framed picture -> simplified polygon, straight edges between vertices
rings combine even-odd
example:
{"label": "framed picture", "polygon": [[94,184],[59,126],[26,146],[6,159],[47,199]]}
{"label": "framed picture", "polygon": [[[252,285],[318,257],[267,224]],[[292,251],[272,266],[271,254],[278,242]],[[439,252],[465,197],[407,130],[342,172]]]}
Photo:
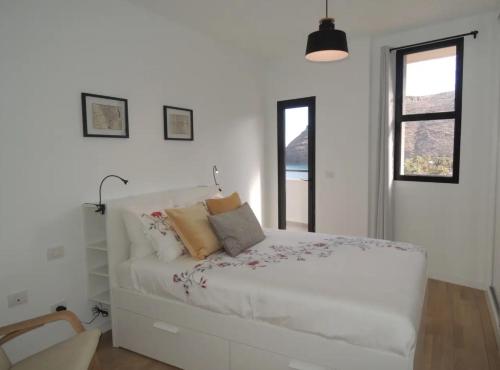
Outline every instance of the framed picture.
{"label": "framed picture", "polygon": [[164,114],[164,136],[165,140],[181,140],[192,141],[194,140],[193,127],[193,111],[189,109],[167,106],[163,106]]}
{"label": "framed picture", "polygon": [[127,99],[91,94],[85,93],[81,93],[82,103],[83,127],[84,137],[98,137],[121,138],[129,138],[128,111]]}

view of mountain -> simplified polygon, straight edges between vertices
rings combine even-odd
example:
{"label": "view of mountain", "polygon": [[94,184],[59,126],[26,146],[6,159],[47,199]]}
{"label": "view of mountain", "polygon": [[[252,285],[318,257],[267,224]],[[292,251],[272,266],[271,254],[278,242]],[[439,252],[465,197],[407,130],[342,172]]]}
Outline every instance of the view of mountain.
{"label": "view of mountain", "polygon": [[406,96],[404,99],[404,114],[430,113],[435,112],[445,112],[454,110],[454,99],[455,95],[454,91],[450,91],[452,92],[447,92],[430,95],[422,96]]}
{"label": "view of mountain", "polygon": [[287,165],[300,165],[306,166],[307,164],[308,152],[307,154],[308,146],[308,132],[307,128],[293,140],[289,144],[286,148],[286,161],[285,161]]}
{"label": "view of mountain", "polygon": [[[406,159],[416,156],[429,157],[452,157],[453,152],[454,124],[453,120],[441,120],[437,121],[409,122],[404,123],[402,137],[404,141],[404,154]],[[454,92],[447,92],[438,94],[426,96],[411,96],[405,97],[404,105],[406,114],[424,113],[433,112],[444,112],[454,110]]]}
{"label": "view of mountain", "polygon": [[[454,122],[450,120],[441,120],[439,121],[409,122],[404,125],[404,130],[403,137],[404,141],[405,159],[410,159],[417,156],[424,157],[441,157],[452,158],[453,148]],[[406,114],[411,114],[427,112],[439,112],[452,111],[454,108],[454,92],[447,92],[425,96],[407,96],[404,100],[404,109]],[[307,165],[307,152],[308,132],[306,128],[302,133],[297,136],[286,148],[286,163],[292,165]]]}

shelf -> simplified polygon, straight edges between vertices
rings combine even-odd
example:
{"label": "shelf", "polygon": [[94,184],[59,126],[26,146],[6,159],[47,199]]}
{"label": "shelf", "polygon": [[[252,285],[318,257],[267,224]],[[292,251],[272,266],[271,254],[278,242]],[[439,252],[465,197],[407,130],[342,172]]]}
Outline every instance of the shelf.
{"label": "shelf", "polygon": [[93,269],[88,273],[96,276],[109,277],[108,270],[108,266],[106,265],[104,265]]}
{"label": "shelf", "polygon": [[82,204],[83,228],[85,243],[82,247],[84,247],[86,258],[87,286],[88,300],[95,304],[100,304],[110,306],[111,301],[110,298],[108,262],[108,251],[106,237],[106,218],[100,213],[94,211],[98,208],[93,204]]}
{"label": "shelf", "polygon": [[105,291],[95,296],[90,298],[90,300],[110,306],[110,293],[109,291]]}
{"label": "shelf", "polygon": [[88,244],[87,247],[88,249],[100,251],[105,252],[107,252],[107,245],[106,240],[102,240],[94,243]]}

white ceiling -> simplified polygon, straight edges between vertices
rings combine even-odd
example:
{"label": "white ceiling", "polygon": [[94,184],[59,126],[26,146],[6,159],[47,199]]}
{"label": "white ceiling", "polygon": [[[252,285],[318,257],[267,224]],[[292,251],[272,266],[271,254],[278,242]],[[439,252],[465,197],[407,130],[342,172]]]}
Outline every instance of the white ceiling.
{"label": "white ceiling", "polygon": [[[306,36],[317,28],[319,19],[324,16],[325,0],[129,0],[134,3],[145,7],[174,21],[184,24],[216,39],[264,57],[276,57],[285,55],[299,46],[305,48]],[[347,32],[349,36],[376,34],[414,27],[496,9],[500,6],[500,0],[330,0],[330,16],[335,17],[337,27]]]}

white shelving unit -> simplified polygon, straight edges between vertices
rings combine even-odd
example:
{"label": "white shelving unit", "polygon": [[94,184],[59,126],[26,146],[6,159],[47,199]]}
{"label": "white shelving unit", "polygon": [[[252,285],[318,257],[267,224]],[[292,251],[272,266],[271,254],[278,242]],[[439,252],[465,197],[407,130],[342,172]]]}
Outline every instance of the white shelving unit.
{"label": "white shelving unit", "polygon": [[88,296],[90,301],[108,306],[110,305],[109,280],[109,274],[107,260],[106,230],[105,225],[105,216],[100,213],[95,213],[96,207],[91,204],[82,204],[84,227],[84,232],[86,248],[87,278],[88,276]]}

